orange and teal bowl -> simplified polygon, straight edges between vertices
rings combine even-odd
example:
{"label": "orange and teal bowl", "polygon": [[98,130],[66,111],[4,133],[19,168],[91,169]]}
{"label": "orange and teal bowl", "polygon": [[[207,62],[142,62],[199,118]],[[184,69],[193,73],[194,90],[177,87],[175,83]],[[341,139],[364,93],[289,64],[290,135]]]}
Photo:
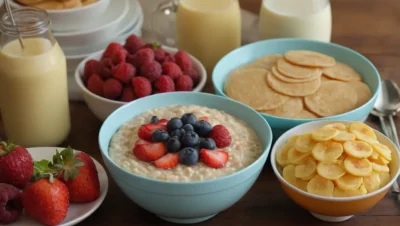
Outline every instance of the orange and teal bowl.
{"label": "orange and teal bowl", "polygon": [[292,136],[306,133],[331,123],[338,123],[348,124],[352,122],[348,121],[335,121],[327,120],[325,121],[317,121],[299,125],[286,132],[277,140],[272,149],[270,158],[273,170],[281,185],[286,194],[296,203],[300,206],[306,209],[315,217],[321,220],[331,222],[341,222],[349,219],[354,215],[367,210],[374,206],[390,191],[393,184],[400,173],[400,156],[398,148],[385,136],[381,133],[375,130],[374,131],[379,142],[388,146],[391,150],[392,160],[389,164],[391,179],[386,185],[375,191],[365,195],[350,197],[324,197],[306,192],[288,183],[282,176],[282,167],[280,167],[276,161],[277,152],[288,140]]}

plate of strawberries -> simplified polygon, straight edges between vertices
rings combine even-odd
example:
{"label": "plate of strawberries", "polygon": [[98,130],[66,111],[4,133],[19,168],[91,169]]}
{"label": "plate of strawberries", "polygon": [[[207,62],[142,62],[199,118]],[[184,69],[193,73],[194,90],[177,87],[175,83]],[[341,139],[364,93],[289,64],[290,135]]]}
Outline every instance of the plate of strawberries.
{"label": "plate of strawberries", "polygon": [[87,154],[70,148],[48,147],[26,148],[9,142],[2,141],[0,144],[0,224],[5,224],[15,226],[56,225],[61,226],[68,226],[75,225],[91,215],[102,203],[108,191],[108,178],[103,166]]}

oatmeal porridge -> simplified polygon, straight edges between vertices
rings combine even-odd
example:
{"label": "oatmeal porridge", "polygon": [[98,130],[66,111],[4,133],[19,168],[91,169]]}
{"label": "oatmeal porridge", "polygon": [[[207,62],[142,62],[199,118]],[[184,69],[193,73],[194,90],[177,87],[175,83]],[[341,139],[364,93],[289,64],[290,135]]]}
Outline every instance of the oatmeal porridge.
{"label": "oatmeal porridge", "polygon": [[[238,171],[248,166],[260,157],[262,153],[262,145],[254,130],[249,127],[244,121],[228,114],[223,111],[195,105],[174,105],[172,106],[157,108],[143,113],[126,122],[120,128],[114,135],[110,141],[109,152],[111,159],[119,166],[128,171],[138,175],[160,180],[173,181],[199,181],[213,179],[228,175]],[[188,113],[191,113],[199,119],[206,118],[206,121],[213,126],[218,125],[222,125],[229,130],[231,141],[229,146],[221,148],[217,148],[211,152],[214,152],[221,149],[229,154],[227,161],[221,168],[213,168],[208,166],[199,160],[196,164],[190,165],[180,164],[170,169],[163,169],[156,167],[154,163],[140,160],[134,153],[135,143],[140,139],[138,132],[142,125],[150,123],[151,118],[156,116],[160,119],[164,119],[179,118]]]}

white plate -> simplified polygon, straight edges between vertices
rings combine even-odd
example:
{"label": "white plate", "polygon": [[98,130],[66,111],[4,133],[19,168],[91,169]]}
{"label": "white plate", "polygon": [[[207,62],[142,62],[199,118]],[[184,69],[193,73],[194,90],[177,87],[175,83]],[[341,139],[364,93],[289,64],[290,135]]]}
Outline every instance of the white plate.
{"label": "white plate", "polygon": [[[106,196],[108,189],[108,178],[105,170],[100,163],[93,159],[95,163],[96,167],[98,171],[100,183],[100,197],[96,200],[92,202],[88,203],[80,204],[70,204],[67,215],[63,222],[57,226],[71,226],[77,224],[85,219],[91,215],[101,205],[103,201]],[[34,160],[38,160],[45,159],[51,160],[53,155],[55,154],[56,149],[64,149],[57,147],[40,147],[36,148],[28,148],[28,150]],[[37,222],[25,214],[23,214],[17,221],[11,224],[7,224],[10,226],[41,226],[41,224]]]}
{"label": "white plate", "polygon": [[120,34],[126,33],[127,31],[132,30],[133,26],[138,22],[140,15],[143,15],[142,10],[142,8],[138,0],[129,0],[129,11],[127,15],[124,19],[122,23],[120,28],[121,32]]}

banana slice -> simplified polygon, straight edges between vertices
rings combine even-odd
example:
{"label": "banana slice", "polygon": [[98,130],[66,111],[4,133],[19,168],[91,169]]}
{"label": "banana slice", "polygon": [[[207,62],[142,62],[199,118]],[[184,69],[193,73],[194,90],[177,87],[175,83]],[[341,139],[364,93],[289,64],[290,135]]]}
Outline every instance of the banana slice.
{"label": "banana slice", "polygon": [[336,186],[343,190],[355,190],[360,187],[363,182],[363,177],[360,177],[352,175],[348,173],[345,174],[345,175],[336,180],[335,179]]}
{"label": "banana slice", "polygon": [[338,134],[338,130],[331,128],[327,127],[323,127],[318,129],[317,129],[312,132],[311,135],[312,139],[318,141],[327,141],[331,139],[337,135]]}
{"label": "banana slice", "polygon": [[346,126],[342,123],[333,123],[331,124],[325,125],[324,128],[330,128],[335,129],[341,131],[346,131]]}
{"label": "banana slice", "polygon": [[378,143],[374,143],[376,144],[372,144],[373,149],[381,156],[386,159],[390,161],[392,160],[391,155],[391,150],[385,145]]}
{"label": "banana slice", "polygon": [[380,157],[378,153],[375,151],[374,150],[369,158],[370,159],[378,159]]}
{"label": "banana slice", "polygon": [[343,164],[345,159],[347,158],[347,154],[345,153],[343,153],[335,162],[343,168],[344,168]]}
{"label": "banana slice", "polygon": [[338,131],[338,133],[335,137],[331,138],[335,141],[342,142],[355,140],[356,139],[355,135],[346,131]]}
{"label": "banana slice", "polygon": [[383,158],[379,157],[381,158],[375,159],[371,159],[372,169],[377,172],[388,172],[390,171],[389,167],[385,163],[383,159]]}
{"label": "banana slice", "polygon": [[369,176],[363,177],[363,183],[367,191],[368,192],[370,193],[379,189],[380,187],[380,177],[378,172],[371,172],[373,173]]}
{"label": "banana slice", "polygon": [[289,163],[296,164],[302,164],[306,161],[310,154],[308,153],[303,153],[298,151],[294,148],[290,148],[288,152],[288,159]]}
{"label": "banana slice", "polygon": [[332,162],[334,162],[342,155],[343,151],[343,147],[340,143],[336,142],[326,141],[325,142],[321,142],[316,144],[312,150],[312,154],[315,159],[319,161]]}
{"label": "banana slice", "polygon": [[334,185],[333,182],[324,178],[319,175],[316,175],[308,182],[307,189],[308,192],[317,195],[331,197],[333,196]]}
{"label": "banana slice", "polygon": [[306,153],[310,153],[317,142],[313,140],[310,133],[308,133],[298,136],[297,140],[296,141],[295,148],[300,152]]}
{"label": "banana slice", "polygon": [[295,168],[295,176],[300,179],[305,180],[309,180],[315,176],[317,163],[316,162],[313,158],[309,157],[304,164],[298,165]]}
{"label": "banana slice", "polygon": [[381,172],[380,174],[379,172],[380,180],[380,188],[384,186],[388,183],[390,182],[391,178],[391,177],[389,172]]}
{"label": "banana slice", "polygon": [[357,158],[367,158],[372,155],[373,150],[371,146],[367,143],[362,141],[345,141],[343,145],[344,151],[350,156]]}
{"label": "banana slice", "polygon": [[284,167],[285,166],[289,164],[288,156],[288,152],[291,147],[287,144],[286,144],[280,148],[277,152],[277,154],[276,159],[279,165]]}
{"label": "banana slice", "polygon": [[380,156],[379,155],[380,162],[381,160],[383,164],[387,165],[391,162],[386,159]]}
{"label": "banana slice", "polygon": [[375,140],[377,140],[376,134],[374,133],[373,129],[372,129],[367,125],[363,123],[359,122],[354,122],[350,124],[349,128],[349,132],[350,132],[356,135],[357,139],[358,137],[358,135],[366,136]]}
{"label": "banana slice", "polygon": [[336,186],[333,192],[333,197],[350,197],[363,195],[367,194],[367,191],[364,185],[361,185],[360,187],[354,190],[344,190]]}
{"label": "banana slice", "polygon": [[331,162],[319,162],[316,169],[319,175],[329,180],[336,180],[346,174],[346,172],[339,164]]}
{"label": "banana slice", "polygon": [[355,176],[368,176],[371,174],[372,170],[372,166],[371,162],[367,159],[359,159],[352,157],[348,156],[344,161],[344,167],[347,172]]}
{"label": "banana slice", "polygon": [[282,174],[284,179],[290,184],[304,191],[307,191],[307,187],[308,181],[306,181],[299,179],[295,177],[295,165],[291,164],[284,168]]}

